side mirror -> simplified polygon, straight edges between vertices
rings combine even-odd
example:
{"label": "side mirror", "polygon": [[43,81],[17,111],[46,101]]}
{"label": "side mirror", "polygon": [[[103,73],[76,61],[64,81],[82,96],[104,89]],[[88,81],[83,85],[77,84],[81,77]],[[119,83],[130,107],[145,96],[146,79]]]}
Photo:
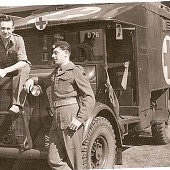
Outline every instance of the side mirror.
{"label": "side mirror", "polygon": [[42,92],[42,88],[38,85],[34,85],[31,91],[31,94],[34,96],[39,96]]}

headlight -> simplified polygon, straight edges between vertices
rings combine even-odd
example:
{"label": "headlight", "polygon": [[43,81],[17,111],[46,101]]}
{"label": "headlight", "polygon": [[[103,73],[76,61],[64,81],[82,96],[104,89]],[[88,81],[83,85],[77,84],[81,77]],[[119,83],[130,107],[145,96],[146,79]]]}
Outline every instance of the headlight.
{"label": "headlight", "polygon": [[34,96],[39,96],[42,92],[42,90],[40,86],[38,85],[34,85],[31,91],[31,94]]}
{"label": "headlight", "polygon": [[85,71],[90,82],[94,82],[96,79],[96,71],[94,66],[86,66],[88,67],[84,67]]}

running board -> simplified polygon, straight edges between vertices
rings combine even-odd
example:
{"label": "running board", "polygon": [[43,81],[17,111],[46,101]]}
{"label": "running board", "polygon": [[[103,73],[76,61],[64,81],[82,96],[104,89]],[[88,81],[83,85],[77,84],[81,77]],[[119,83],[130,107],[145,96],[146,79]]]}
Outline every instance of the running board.
{"label": "running board", "polygon": [[16,148],[12,148],[0,147],[0,158],[13,158],[28,159],[47,159],[48,152],[46,151],[48,150],[44,150],[42,151],[37,149],[33,149],[23,150]]}
{"label": "running board", "polygon": [[122,117],[121,121],[123,125],[134,123],[138,123],[140,120],[141,119],[137,116],[120,116]]}

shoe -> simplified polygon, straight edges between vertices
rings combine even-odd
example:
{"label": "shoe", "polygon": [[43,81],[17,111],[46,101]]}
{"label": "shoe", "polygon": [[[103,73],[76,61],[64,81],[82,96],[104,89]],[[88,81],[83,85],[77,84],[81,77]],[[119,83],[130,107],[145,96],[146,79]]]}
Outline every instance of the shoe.
{"label": "shoe", "polygon": [[15,105],[11,105],[13,106],[8,110],[11,111],[15,113],[19,113],[20,111],[20,110],[19,106]]}

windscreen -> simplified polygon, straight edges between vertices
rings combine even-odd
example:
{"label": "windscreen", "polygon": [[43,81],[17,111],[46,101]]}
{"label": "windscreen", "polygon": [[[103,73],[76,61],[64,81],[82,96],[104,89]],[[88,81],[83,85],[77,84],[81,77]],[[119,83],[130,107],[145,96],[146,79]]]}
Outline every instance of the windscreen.
{"label": "windscreen", "polygon": [[23,36],[25,43],[27,55],[29,60],[32,64],[33,66],[36,65],[50,65],[52,60],[51,56],[52,54],[51,48],[54,42],[59,41],[67,41],[71,46],[71,55],[70,57],[71,61],[76,62],[96,61],[103,60],[103,52],[104,54],[103,45],[103,38],[102,29],[91,29],[87,30],[83,30],[68,32],[52,32],[54,33],[48,32],[49,33],[27,34],[23,35]]}

